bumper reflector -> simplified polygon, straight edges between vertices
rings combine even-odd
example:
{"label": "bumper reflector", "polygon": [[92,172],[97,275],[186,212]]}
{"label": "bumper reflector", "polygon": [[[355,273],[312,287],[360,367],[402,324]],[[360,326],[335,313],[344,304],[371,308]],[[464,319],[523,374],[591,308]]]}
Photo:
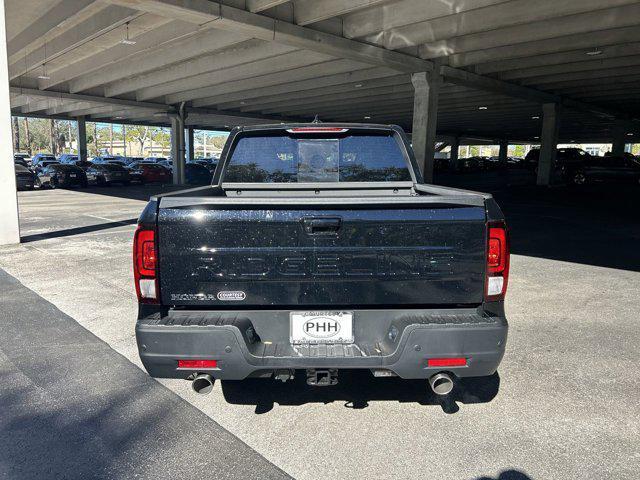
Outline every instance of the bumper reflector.
{"label": "bumper reflector", "polygon": [[431,358],[427,360],[427,367],[455,367],[466,366],[468,360],[464,357],[457,357],[455,358]]}
{"label": "bumper reflector", "polygon": [[139,282],[140,297],[147,299],[157,299],[156,288],[156,283],[155,279],[140,279]]}
{"label": "bumper reflector", "polygon": [[217,368],[217,360],[178,360],[178,368],[193,369],[212,369]]}
{"label": "bumper reflector", "polygon": [[493,296],[500,295],[503,290],[504,281],[504,277],[500,276],[494,277],[488,277],[487,282],[487,296]]}

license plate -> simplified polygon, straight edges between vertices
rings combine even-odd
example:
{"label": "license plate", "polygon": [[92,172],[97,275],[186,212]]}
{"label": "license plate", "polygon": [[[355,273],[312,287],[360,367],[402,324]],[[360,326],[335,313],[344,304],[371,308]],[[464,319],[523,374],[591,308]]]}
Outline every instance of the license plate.
{"label": "license plate", "polygon": [[353,332],[353,312],[319,311],[311,311],[307,312],[290,312],[290,342],[293,344],[316,343],[353,343],[354,339]]}
{"label": "license plate", "polygon": [[73,173],[68,176],[71,178],[76,178],[77,176],[78,175]]}

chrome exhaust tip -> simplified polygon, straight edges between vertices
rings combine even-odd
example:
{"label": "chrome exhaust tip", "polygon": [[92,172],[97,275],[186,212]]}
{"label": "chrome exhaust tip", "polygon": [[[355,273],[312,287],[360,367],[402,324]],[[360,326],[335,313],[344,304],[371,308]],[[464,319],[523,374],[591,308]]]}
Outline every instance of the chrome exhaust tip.
{"label": "chrome exhaust tip", "polygon": [[453,389],[454,383],[452,378],[448,374],[444,373],[438,373],[429,378],[429,384],[433,392],[438,395],[446,395],[450,393]]}
{"label": "chrome exhaust tip", "polygon": [[208,374],[198,374],[192,382],[192,388],[196,393],[204,395],[208,394],[212,391],[215,380]]}

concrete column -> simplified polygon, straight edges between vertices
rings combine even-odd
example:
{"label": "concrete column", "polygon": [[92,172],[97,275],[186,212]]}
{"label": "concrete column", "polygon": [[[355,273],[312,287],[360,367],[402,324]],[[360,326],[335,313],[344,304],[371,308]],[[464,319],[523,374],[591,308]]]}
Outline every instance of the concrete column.
{"label": "concrete column", "polygon": [[185,144],[184,123],[183,118],[177,115],[171,115],[171,156],[173,160],[173,182],[177,185],[185,184]]}
{"label": "concrete column", "polygon": [[190,128],[187,128],[187,135],[186,139],[187,145],[187,161],[191,162],[194,161],[195,157],[194,150],[194,130],[192,127],[188,127]]}
{"label": "concrete column", "polygon": [[617,156],[622,156],[626,150],[627,129],[625,125],[620,122],[616,122],[613,129],[613,133],[614,135],[612,143],[612,155]]}
{"label": "concrete column", "polygon": [[449,171],[457,171],[459,166],[458,167],[459,147],[459,137],[453,137],[451,144],[451,149],[449,161]]}
{"label": "concrete column", "polygon": [[[6,44],[4,41],[0,48],[0,245],[20,243],[17,195],[16,189],[15,170],[13,159],[12,140],[12,121],[10,107],[8,68]],[[6,39],[5,10],[4,0],[0,0],[0,38]]]}
{"label": "concrete column", "polygon": [[543,116],[541,140],[538,168],[537,181],[537,185],[547,186],[552,183],[553,169],[555,162],[560,120],[560,114],[559,105],[555,103],[548,103],[543,105]]}
{"label": "concrete column", "polygon": [[86,125],[85,116],[81,116],[77,118],[77,127],[78,149],[78,159],[81,161],[87,161],[87,146]]}
{"label": "concrete column", "polygon": [[499,144],[499,162],[502,167],[506,167],[507,164],[508,150],[509,143],[508,140],[502,140]]}
{"label": "concrete column", "polygon": [[414,102],[412,136],[412,143],[415,156],[419,167],[422,172],[425,183],[433,183],[433,176],[436,132],[439,90],[442,83],[442,77],[435,68],[433,72],[421,72],[412,74],[412,81],[414,88]]}

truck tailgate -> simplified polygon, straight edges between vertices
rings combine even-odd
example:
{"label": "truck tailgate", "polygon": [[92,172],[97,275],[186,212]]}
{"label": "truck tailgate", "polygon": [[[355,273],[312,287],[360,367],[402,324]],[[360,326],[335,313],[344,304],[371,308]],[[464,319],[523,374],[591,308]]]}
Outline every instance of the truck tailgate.
{"label": "truck tailgate", "polygon": [[332,206],[284,207],[205,205],[201,208],[161,207],[158,214],[159,261],[161,301],[165,305],[225,308],[252,307],[335,307],[343,305],[380,307],[391,305],[396,306],[465,305],[480,304],[483,298],[485,265],[485,210],[478,206],[423,204],[419,205],[367,206],[360,208]]}

